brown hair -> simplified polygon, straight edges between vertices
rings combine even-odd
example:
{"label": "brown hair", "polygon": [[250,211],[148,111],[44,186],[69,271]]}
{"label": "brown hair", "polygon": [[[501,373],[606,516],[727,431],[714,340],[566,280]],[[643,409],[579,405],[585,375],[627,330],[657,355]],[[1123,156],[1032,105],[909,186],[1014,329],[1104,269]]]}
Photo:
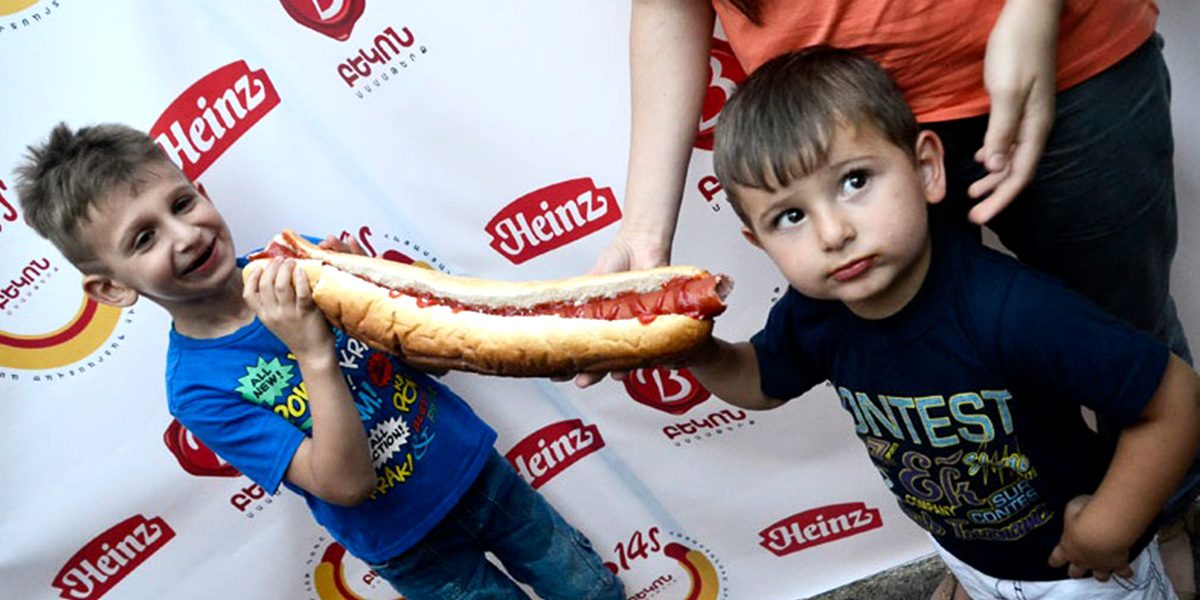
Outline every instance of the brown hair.
{"label": "brown hair", "polygon": [[736,197],[736,187],[776,191],[825,164],[837,126],[872,127],[915,160],[915,145],[919,130],[914,116],[891,76],[874,61],[853,51],[824,47],[813,47],[776,57],[755,70],[736,90],[722,111],[715,131],[714,168],[736,213],[746,221]]}
{"label": "brown hair", "polygon": [[118,124],[103,124],[84,127],[74,131],[63,122],[54,127],[44,144],[29,147],[26,161],[16,168],[17,180],[16,189],[25,220],[37,233],[47,239],[73,264],[80,267],[94,261],[94,253],[78,237],[79,227],[88,221],[91,209],[110,192],[125,185],[134,190],[143,183],[145,170],[149,165],[159,163],[173,164],[165,153],[147,134],[127,126]]}

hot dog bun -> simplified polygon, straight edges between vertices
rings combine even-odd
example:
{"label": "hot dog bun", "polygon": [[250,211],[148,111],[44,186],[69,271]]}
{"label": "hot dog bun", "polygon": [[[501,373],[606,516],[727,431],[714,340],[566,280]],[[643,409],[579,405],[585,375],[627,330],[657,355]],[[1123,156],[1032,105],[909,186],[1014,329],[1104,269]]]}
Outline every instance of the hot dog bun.
{"label": "hot dog bun", "polygon": [[[557,377],[579,373],[629,369],[670,362],[691,352],[711,335],[713,317],[725,308],[721,301],[732,284],[727,279],[693,267],[677,266],[550,281],[510,282],[461,277],[390,261],[321,249],[288,230],[277,236],[266,252],[294,256],[310,280],[315,304],[332,324],[375,348],[399,355],[412,365],[426,368],[462,370],[494,375],[524,377]],[[684,280],[698,282],[709,277],[706,314],[671,314],[613,319],[537,314],[549,307],[576,306],[592,299],[661,292],[669,282]]]}

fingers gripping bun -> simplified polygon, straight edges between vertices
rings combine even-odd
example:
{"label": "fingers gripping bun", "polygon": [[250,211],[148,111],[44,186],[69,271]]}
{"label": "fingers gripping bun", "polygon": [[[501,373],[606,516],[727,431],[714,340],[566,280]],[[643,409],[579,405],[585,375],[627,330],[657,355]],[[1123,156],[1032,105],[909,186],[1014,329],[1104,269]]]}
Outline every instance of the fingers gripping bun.
{"label": "fingers gripping bun", "polygon": [[282,247],[273,251],[295,257],[312,285],[314,302],[334,325],[375,348],[398,355],[411,364],[427,368],[463,370],[495,375],[553,377],[579,373],[629,369],[670,362],[688,354],[712,335],[712,318],[725,309],[722,300],[731,285],[728,279],[691,267],[673,267],[540,282],[506,282],[454,276],[385,260],[323,250],[287,230],[274,241]]}

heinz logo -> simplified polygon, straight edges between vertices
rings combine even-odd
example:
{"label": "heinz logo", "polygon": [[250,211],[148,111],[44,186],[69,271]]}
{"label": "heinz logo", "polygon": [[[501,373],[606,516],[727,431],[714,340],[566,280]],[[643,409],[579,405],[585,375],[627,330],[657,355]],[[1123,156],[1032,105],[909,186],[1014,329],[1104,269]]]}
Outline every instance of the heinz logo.
{"label": "heinz logo", "polygon": [[759,544],[779,557],[818,545],[846,538],[863,532],[882,527],[882,521],[878,509],[868,509],[864,503],[844,503],[810,510],[791,516],[772,525],[760,532],[761,540]]}
{"label": "heinz logo", "polygon": [[514,263],[518,264],[572,242],[618,221],[622,215],[611,188],[597,188],[591,178],[581,178],[556,184],[525,195],[509,204],[487,224],[486,229],[492,238],[490,246]]}
{"label": "heinz logo", "polygon": [[604,441],[595,425],[584,426],[581,420],[576,419],[551,424],[532,434],[518,443],[506,454],[506,458],[513,466],[534,488],[538,488],[583,458],[605,446]]}
{"label": "heinz logo", "polygon": [[174,100],[150,130],[150,135],[183,170],[188,177],[195,180],[224,152],[266,114],[279,104],[280,98],[264,70],[251,71],[245,61],[237,61],[214,71],[195,83]]}
{"label": "heinz logo", "polygon": [[59,572],[52,585],[59,590],[61,598],[89,600],[100,598],[174,537],[175,533],[160,517],[148,519],[141,515],[136,515],[114,526],[97,537],[76,553]]}

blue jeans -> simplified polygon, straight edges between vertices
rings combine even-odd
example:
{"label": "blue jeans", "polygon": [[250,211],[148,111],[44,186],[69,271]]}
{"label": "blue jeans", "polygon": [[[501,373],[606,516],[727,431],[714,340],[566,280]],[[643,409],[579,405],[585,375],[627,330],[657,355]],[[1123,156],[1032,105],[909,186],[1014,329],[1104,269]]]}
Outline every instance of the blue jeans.
{"label": "blue jeans", "polygon": [[485,552],[491,552],[514,578],[529,585],[545,600],[625,600],[622,583],[605,567],[587,539],[560,516],[539,493],[520,477],[503,457],[493,450],[479,477],[447,517],[414,547],[381,565],[372,565],[373,569],[409,600],[500,600],[529,598],[513,581],[485,557]]}
{"label": "blue jeans", "polygon": [[[1122,61],[1084,82],[1061,92],[1056,96],[1056,119],[1032,184],[989,225],[1001,242],[1023,262],[1055,276],[1109,312],[1166,343],[1173,352],[1191,364],[1190,349],[1169,291],[1170,269],[1178,241],[1173,166],[1174,143],[1170,115],[1170,79],[1162,54],[1163,40],[1157,33]],[[986,173],[972,156],[981,145],[988,121],[985,116],[925,125],[941,137],[945,146],[948,186],[946,202],[934,207],[935,218],[969,228],[965,214],[975,202],[966,195],[966,187]],[[1200,490],[1200,461],[1195,461],[1184,482],[1162,513],[1167,522],[1179,517]],[[1118,431],[1101,421],[1101,432],[1113,438]]]}

